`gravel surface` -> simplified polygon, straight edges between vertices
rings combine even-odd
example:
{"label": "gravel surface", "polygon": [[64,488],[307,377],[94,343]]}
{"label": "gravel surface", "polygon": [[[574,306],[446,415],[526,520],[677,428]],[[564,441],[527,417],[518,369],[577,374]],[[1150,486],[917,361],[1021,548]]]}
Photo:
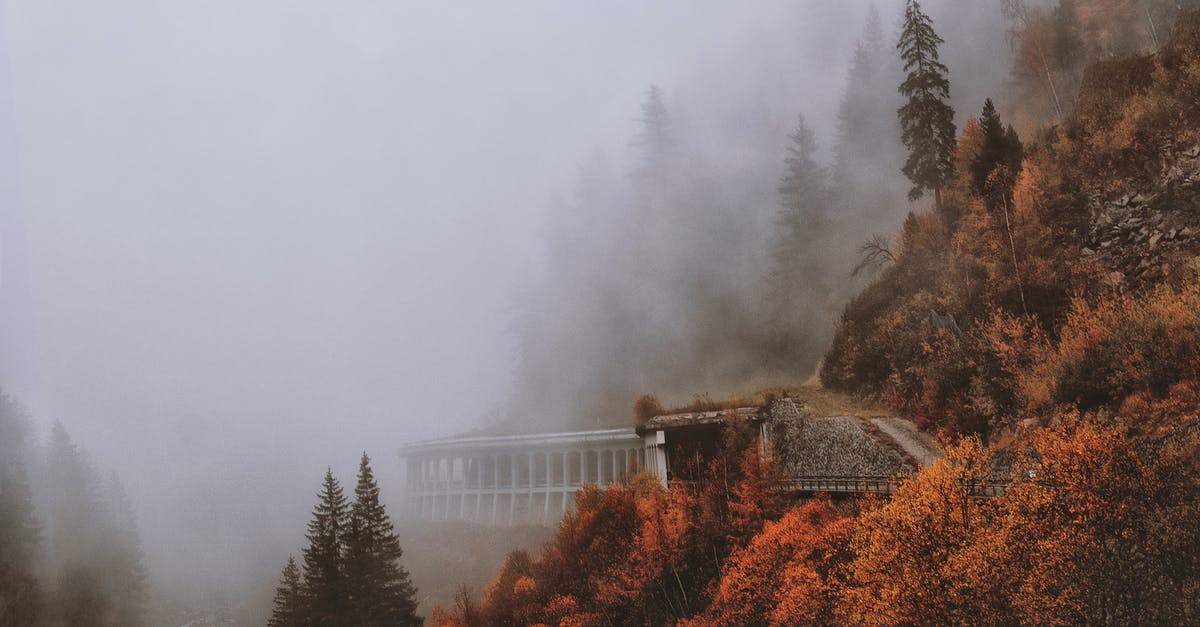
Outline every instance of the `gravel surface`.
{"label": "gravel surface", "polygon": [[944,455],[929,434],[922,432],[909,421],[895,417],[877,417],[870,420],[884,433],[890,437],[915,460],[923,466],[927,466]]}

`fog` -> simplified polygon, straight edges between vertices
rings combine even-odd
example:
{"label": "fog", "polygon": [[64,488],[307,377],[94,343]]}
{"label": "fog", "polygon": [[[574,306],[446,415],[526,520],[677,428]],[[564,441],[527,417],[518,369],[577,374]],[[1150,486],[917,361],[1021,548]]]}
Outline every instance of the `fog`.
{"label": "fog", "polygon": [[[282,559],[299,548],[313,495],[326,466],[348,479],[363,449],[372,454],[386,496],[400,483],[394,448],[404,442],[521,418],[521,411],[564,416],[582,383],[614,368],[614,363],[571,364],[549,399],[520,379],[522,344],[538,333],[593,333],[591,344],[608,344],[607,330],[529,317],[552,309],[557,220],[578,201],[580,175],[599,162],[624,186],[637,161],[631,146],[648,85],[660,85],[678,135],[729,206],[747,201],[737,245],[770,237],[787,136],[801,113],[818,136],[820,159],[830,161],[846,71],[868,12],[867,2],[564,2],[474,3],[235,1],[180,2],[6,0],[0,4],[0,164],[3,170],[3,346],[0,387],[28,407],[42,434],[58,419],[100,467],[120,473],[135,509],[153,588],[236,597],[244,588],[272,585]],[[997,6],[951,12],[946,1],[929,7],[944,37],[960,118],[977,110],[985,95],[970,86],[999,83],[1007,52]],[[679,398],[760,380],[745,356],[701,346],[659,382],[629,373],[644,390]],[[713,293],[748,295],[768,260],[752,250],[736,264],[713,263],[740,290]],[[853,236],[886,231],[911,208],[906,203],[853,228]],[[686,317],[696,305],[691,291],[655,310],[667,321]],[[877,2],[887,45],[892,45],[900,2]],[[687,248],[686,233],[669,228],[643,235],[663,245]],[[853,256],[849,236],[829,250],[840,261]],[[619,386],[605,406],[628,407],[633,399]],[[709,349],[726,367],[696,365]],[[715,237],[704,244],[716,250],[735,241]],[[551,350],[539,358],[556,363],[565,354]]]}

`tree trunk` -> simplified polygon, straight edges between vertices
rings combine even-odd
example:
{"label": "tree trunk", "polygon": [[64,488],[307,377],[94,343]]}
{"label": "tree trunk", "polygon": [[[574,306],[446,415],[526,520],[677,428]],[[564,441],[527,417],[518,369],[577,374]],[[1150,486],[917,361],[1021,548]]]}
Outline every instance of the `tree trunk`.
{"label": "tree trunk", "polygon": [[1014,274],[1017,284],[1024,316],[1028,318],[1029,314],[1023,289],[1023,284],[1019,268],[1011,226],[1009,215],[1009,198],[1005,194],[1002,199],[1002,203],[1004,214],[1006,231],[1010,246],[1011,259],[1014,267]]}

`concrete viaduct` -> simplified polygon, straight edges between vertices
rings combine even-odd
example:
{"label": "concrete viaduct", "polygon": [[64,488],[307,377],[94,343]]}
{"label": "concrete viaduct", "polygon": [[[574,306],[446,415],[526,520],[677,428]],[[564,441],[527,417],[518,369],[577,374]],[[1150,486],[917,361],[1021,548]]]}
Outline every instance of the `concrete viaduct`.
{"label": "concrete viaduct", "polygon": [[[409,443],[398,450],[405,473],[402,516],[433,521],[461,520],[499,527],[523,524],[553,525],[573,507],[575,494],[586,484],[602,486],[626,480],[634,471],[648,470],[667,483],[671,466],[667,447],[676,454],[698,455],[719,436],[721,425],[735,417],[757,426],[763,446],[771,446],[774,430],[768,426],[800,416],[794,404],[786,400],[768,409],[747,408],[657,416],[636,429],[628,427],[540,434],[510,435],[468,435]],[[795,493],[862,493],[893,494],[901,483],[901,477],[874,475],[811,476],[803,472],[790,477],[781,489]],[[1004,491],[1004,485],[971,486],[976,496],[996,496]],[[675,476],[673,480],[689,480],[687,476]]]}
{"label": "concrete viaduct", "polygon": [[665,478],[665,455],[630,428],[525,435],[487,436],[467,436],[412,443],[399,449],[406,473],[405,514],[428,520],[463,520],[491,525],[552,524],[573,506],[575,493],[586,483],[602,486],[624,480],[634,471],[645,468],[657,471]]}

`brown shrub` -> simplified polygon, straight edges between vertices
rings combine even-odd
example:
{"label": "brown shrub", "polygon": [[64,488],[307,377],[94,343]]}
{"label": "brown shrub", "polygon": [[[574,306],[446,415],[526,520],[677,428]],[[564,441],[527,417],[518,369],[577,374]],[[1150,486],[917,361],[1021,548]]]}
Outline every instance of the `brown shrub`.
{"label": "brown shrub", "polygon": [[646,394],[637,398],[633,406],[634,416],[639,426],[644,424],[653,417],[666,413],[661,405],[655,396]]}

